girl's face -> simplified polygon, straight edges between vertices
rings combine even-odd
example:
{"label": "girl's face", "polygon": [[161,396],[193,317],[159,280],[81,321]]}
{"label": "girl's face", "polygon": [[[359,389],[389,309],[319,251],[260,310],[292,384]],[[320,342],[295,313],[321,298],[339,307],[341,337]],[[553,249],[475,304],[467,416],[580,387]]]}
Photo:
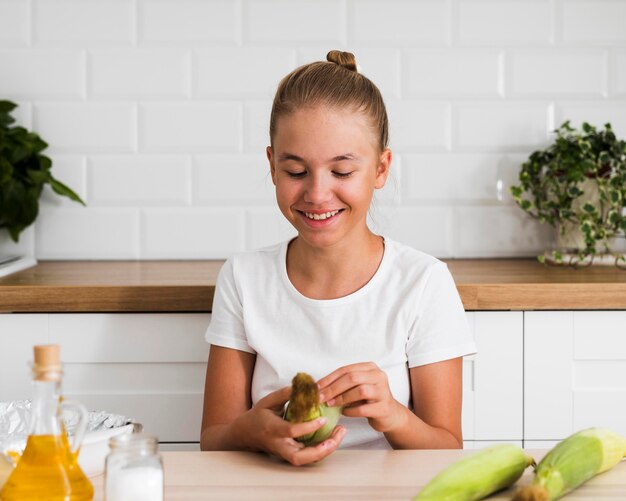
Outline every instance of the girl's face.
{"label": "girl's face", "polygon": [[328,247],[341,242],[348,238],[359,238],[367,233],[366,218],[374,190],[384,187],[391,160],[391,152],[387,149],[380,153],[375,133],[363,113],[320,107],[306,108],[281,118],[278,122],[272,147],[266,148],[273,182],[276,187],[277,202],[282,213],[298,232],[299,236],[312,246]]}

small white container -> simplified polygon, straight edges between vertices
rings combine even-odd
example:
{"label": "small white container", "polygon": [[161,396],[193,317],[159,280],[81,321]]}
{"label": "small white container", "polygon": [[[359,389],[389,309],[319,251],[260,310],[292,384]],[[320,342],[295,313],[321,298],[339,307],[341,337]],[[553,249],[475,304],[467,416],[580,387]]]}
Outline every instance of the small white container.
{"label": "small white container", "polygon": [[113,437],[109,440],[110,452],[106,458],[105,469],[105,501],[163,501],[164,480],[162,459],[158,453],[158,442],[156,437],[143,434],[130,434]]}

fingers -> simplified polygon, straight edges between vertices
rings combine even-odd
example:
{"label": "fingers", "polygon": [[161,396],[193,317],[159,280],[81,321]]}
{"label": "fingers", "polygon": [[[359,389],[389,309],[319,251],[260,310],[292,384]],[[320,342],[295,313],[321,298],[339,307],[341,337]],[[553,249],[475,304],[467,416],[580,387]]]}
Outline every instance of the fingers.
{"label": "fingers", "polygon": [[283,458],[293,465],[298,466],[315,462],[322,460],[333,452],[338,448],[346,433],[344,426],[336,426],[329,438],[315,446],[287,450]]}
{"label": "fingers", "polygon": [[390,394],[387,378],[386,374],[372,363],[367,370],[353,370],[343,373],[340,377],[321,389],[320,394],[320,401],[325,402],[331,406],[345,406],[360,401],[377,400],[387,398]]}
{"label": "fingers", "polygon": [[363,371],[380,370],[377,365],[372,362],[361,362],[357,363],[348,365],[339,368],[329,374],[318,381],[318,385],[321,390],[343,376],[351,372],[358,371]]}
{"label": "fingers", "polygon": [[361,384],[341,393],[335,397],[327,401],[326,404],[330,406],[337,406],[348,407],[382,400],[384,395],[377,384]]}
{"label": "fingers", "polygon": [[287,386],[271,393],[262,398],[256,403],[256,407],[271,409],[277,411],[281,411],[285,404],[289,400],[291,393],[291,387]]}
{"label": "fingers", "polygon": [[314,432],[326,424],[327,419],[323,417],[314,420],[300,423],[293,423],[283,420],[275,424],[274,434],[281,437],[293,438],[294,439]]}

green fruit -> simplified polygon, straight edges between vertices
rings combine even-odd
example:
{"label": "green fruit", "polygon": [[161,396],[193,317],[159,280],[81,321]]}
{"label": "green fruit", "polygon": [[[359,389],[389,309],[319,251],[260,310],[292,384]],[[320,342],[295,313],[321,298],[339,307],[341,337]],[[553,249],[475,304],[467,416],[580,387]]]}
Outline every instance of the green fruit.
{"label": "green fruit", "polygon": [[317,445],[330,437],[342,414],[342,407],[338,406],[330,407],[323,403],[319,404],[319,391],[317,385],[311,376],[300,371],[292,380],[292,392],[283,417],[288,421],[294,423],[307,422],[324,416],[327,420],[326,424],[314,432],[298,437],[297,440],[307,446]]}

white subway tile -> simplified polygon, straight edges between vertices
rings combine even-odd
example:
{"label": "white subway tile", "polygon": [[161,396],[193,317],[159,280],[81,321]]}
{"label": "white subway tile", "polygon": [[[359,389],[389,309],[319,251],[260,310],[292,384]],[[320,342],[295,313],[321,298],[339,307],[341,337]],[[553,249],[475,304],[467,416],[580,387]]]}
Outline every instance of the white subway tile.
{"label": "white subway tile", "polygon": [[136,110],[134,105],[121,103],[42,103],[34,105],[34,126],[50,145],[51,150],[55,152],[68,152],[72,153],[95,152],[114,150],[124,152],[134,150],[135,146]]}
{"label": "white subway tile", "polygon": [[195,157],[193,163],[193,191],[192,200],[194,205],[207,205],[244,206],[252,204],[275,204],[275,191],[270,174],[269,164],[264,151],[254,155],[250,154],[242,155],[215,155]]}
{"label": "white subway tile", "polygon": [[150,156],[140,155],[135,156],[104,155],[90,157],[88,161],[90,205],[133,206],[160,205],[188,205],[190,201],[191,170],[189,158],[183,156],[155,155]]}
{"label": "white subway tile", "polygon": [[370,210],[370,226],[374,232],[410,246],[437,257],[450,257],[452,253],[452,242],[451,223],[452,209],[448,207],[426,206],[422,207],[379,207],[375,210]]}
{"label": "white subway tile", "polygon": [[30,225],[21,232],[17,243],[14,243],[6,229],[0,229],[0,254],[9,255],[36,256],[35,247],[35,236],[34,225]]}
{"label": "white subway tile", "polygon": [[458,41],[462,44],[480,45],[521,44],[549,44],[553,38],[552,22],[553,18],[551,0],[463,0],[457,2],[458,10],[458,31],[456,35]]}
{"label": "white subway tile", "polygon": [[398,0],[357,0],[350,3],[350,42],[360,45],[372,45],[379,46],[383,44],[389,46],[410,44],[416,46],[438,46],[449,45],[451,24],[449,6],[448,1],[434,0],[423,0],[419,2]]}
{"label": "white subway tile", "polygon": [[561,96],[604,97],[607,92],[607,84],[608,60],[606,51],[590,49],[566,50],[536,49],[532,50],[512,50],[507,53],[507,85],[506,92],[507,96],[544,96],[548,97]]}
{"label": "white subway tile", "polygon": [[479,103],[457,104],[453,114],[453,122],[456,133],[452,148],[469,149],[496,150],[500,151],[513,149],[517,151],[521,150],[525,151],[540,144],[544,144],[546,140],[550,108],[548,104],[529,102],[522,103]]}
{"label": "white subway tile", "polygon": [[427,154],[423,155],[408,155],[404,156],[403,189],[403,201],[407,203],[416,202],[444,202],[450,204],[462,202],[497,202],[500,198],[504,201],[510,202],[509,186],[516,182],[516,177],[524,158],[520,155],[494,154]]}
{"label": "white subway tile", "polygon": [[23,0],[0,0],[0,47],[15,47],[28,45],[30,37],[30,10],[29,3]]}
{"label": "white subway tile", "polygon": [[244,135],[243,139],[244,151],[253,153],[264,152],[266,147],[270,144],[269,131],[270,116],[272,105],[272,101],[258,101],[254,102],[246,102],[244,105]]}
{"label": "white subway tile", "polygon": [[247,96],[254,96],[272,99],[280,80],[296,67],[296,54],[294,49],[266,48],[223,48],[198,50],[195,54],[196,71],[195,94],[202,96],[231,96],[239,98]]}
{"label": "white subway tile", "polygon": [[407,68],[407,80],[406,87],[408,96],[439,96],[446,95],[454,97],[499,97],[502,86],[502,53],[498,50],[456,50],[410,50],[406,52]]}
{"label": "white subway tile", "polygon": [[526,257],[535,256],[543,252],[550,245],[553,233],[553,228],[546,224],[542,225],[519,208],[515,206],[492,206],[488,207],[459,207],[454,210],[455,257],[459,258],[492,257]]}
{"label": "white subway tile", "polygon": [[165,103],[145,104],[140,107],[140,149],[151,152],[235,152],[239,150],[241,131],[241,107],[239,103],[221,102],[210,103],[200,102],[191,103]]}
{"label": "white subway tile", "polygon": [[626,3],[622,0],[560,0],[559,5],[562,13],[561,24],[563,41],[567,43],[584,43],[590,45],[598,44],[615,43],[623,44],[626,40]]}
{"label": "white subway tile", "polygon": [[433,151],[440,151],[450,149],[450,106],[444,103],[428,102],[415,102],[405,101],[386,102],[389,120],[390,144],[393,149],[404,151],[424,150]]}
{"label": "white subway tile", "polygon": [[[360,47],[356,49],[347,48],[346,50],[353,53],[360,68],[360,72],[370,79],[379,89],[384,99],[401,97],[401,51],[398,49],[386,49]],[[298,50],[298,65],[306,64],[318,61],[326,61],[326,55],[328,52],[328,48],[318,48],[309,47]]]}
{"label": "white subway tile", "polygon": [[32,107],[31,103],[22,101],[18,99],[9,99],[18,106],[10,113],[15,120],[16,121],[10,125],[12,126],[20,126],[24,127],[28,129],[32,129]]}
{"label": "white subway tile", "polygon": [[599,128],[603,128],[604,124],[609,122],[617,136],[626,140],[626,103],[622,102],[592,103],[564,102],[557,104],[555,112],[556,117],[555,122],[557,127],[567,120],[570,120],[572,126],[580,128],[583,122],[587,122]]}
{"label": "white subway tile", "polygon": [[191,74],[191,56],[189,51],[174,49],[113,49],[109,50],[95,50],[90,53],[90,92],[92,97],[123,96],[131,96],[143,99],[158,97],[189,97]]}
{"label": "white subway tile", "polygon": [[[85,203],[89,204],[86,187],[86,162],[84,157],[76,155],[62,155],[59,154],[50,156],[53,163],[51,172],[55,179],[72,189]],[[67,207],[76,208],[80,207],[76,202],[64,196],[59,195],[52,190],[47,184],[42,193],[41,202],[51,207]]]}
{"label": "white subway tile", "polygon": [[300,0],[296,2],[289,0],[253,0],[245,3],[244,24],[245,40],[253,43],[276,42],[284,42],[293,45],[320,42],[336,44],[343,42],[346,37],[345,28],[346,24],[344,2],[340,0]]}
{"label": "white subway tile", "polygon": [[152,259],[157,258],[218,259],[225,258],[235,252],[243,250],[244,246],[244,211],[240,209],[223,208],[195,209],[145,209],[142,213],[142,240],[141,257]]}
{"label": "white subway tile", "polygon": [[137,210],[125,209],[69,208],[50,208],[44,207],[36,223],[36,249],[38,258],[43,259],[134,259],[138,258],[139,219]]}
{"label": "white subway tile", "polygon": [[613,83],[612,93],[622,97],[626,95],[626,50],[620,50],[622,51],[617,51],[612,55],[613,75],[614,80]]}
{"label": "white subway tile", "polygon": [[2,68],[2,78],[0,78],[0,93],[7,98],[18,97],[28,98],[51,97],[80,98],[84,96],[85,80],[85,73],[84,52],[76,50],[48,50],[16,49],[16,50],[0,50],[0,68]]}
{"label": "white subway tile", "polygon": [[33,0],[32,6],[33,12],[33,35],[36,43],[48,46],[53,45],[74,45],[87,46],[110,45],[122,45],[129,46],[135,40],[134,27],[134,2],[130,0],[109,0],[105,2],[90,0]]}
{"label": "white subway tile", "polygon": [[272,207],[248,207],[246,211],[247,249],[258,249],[291,239],[297,235],[297,232],[281,213],[277,206]]}
{"label": "white subway tile", "polygon": [[240,2],[231,0],[140,0],[139,9],[140,42],[152,45],[187,45],[191,43],[237,43],[241,37],[241,23]]}

